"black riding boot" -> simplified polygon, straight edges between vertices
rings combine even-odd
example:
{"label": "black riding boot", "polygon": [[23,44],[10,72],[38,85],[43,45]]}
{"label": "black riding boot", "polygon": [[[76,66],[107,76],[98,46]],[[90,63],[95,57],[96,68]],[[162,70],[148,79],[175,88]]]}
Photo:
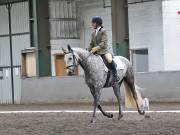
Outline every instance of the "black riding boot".
{"label": "black riding boot", "polygon": [[110,64],[110,67],[112,71],[114,79],[115,79],[115,82],[118,82],[119,81],[119,77],[117,75],[116,65],[114,61],[113,60]]}

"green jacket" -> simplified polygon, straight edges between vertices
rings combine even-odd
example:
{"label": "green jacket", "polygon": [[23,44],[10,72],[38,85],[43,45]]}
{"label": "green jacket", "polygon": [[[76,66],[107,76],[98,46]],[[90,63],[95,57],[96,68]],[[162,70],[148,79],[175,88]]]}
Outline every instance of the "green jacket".
{"label": "green jacket", "polygon": [[97,55],[98,54],[100,55],[105,54],[109,52],[108,50],[108,47],[107,40],[108,42],[106,30],[102,28],[98,31],[97,36],[94,31],[91,35],[91,41],[90,45],[88,49],[89,51],[94,47],[98,46],[101,48],[97,51]]}

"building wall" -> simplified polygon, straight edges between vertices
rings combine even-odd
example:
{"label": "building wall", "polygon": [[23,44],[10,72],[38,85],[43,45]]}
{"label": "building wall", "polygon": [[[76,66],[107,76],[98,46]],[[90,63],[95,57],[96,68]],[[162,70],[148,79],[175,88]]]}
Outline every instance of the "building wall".
{"label": "building wall", "polygon": [[164,50],[163,43],[163,30],[162,11],[162,4],[161,0],[155,0],[157,1],[142,2],[144,3],[129,4],[128,7],[129,28],[130,50],[134,50],[147,48],[148,50],[149,70],[150,71],[155,71],[164,70],[164,53],[163,48]]}
{"label": "building wall", "polygon": [[178,62],[180,59],[180,52],[179,54],[180,46],[180,15],[178,15],[178,11],[180,11],[180,1],[178,0],[166,0],[162,2],[163,12],[163,30],[164,38],[163,36],[164,42],[164,58],[165,70],[179,70],[180,68],[180,63]]}
{"label": "building wall", "polygon": [[180,71],[162,71],[158,72],[140,73],[136,73],[135,76],[136,84],[140,87],[140,91],[141,91],[143,96],[146,97],[147,97],[151,100],[149,101],[167,102],[179,102],[180,100],[180,86],[179,82],[180,76]]}
{"label": "building wall", "polygon": [[[59,0],[55,1],[53,0],[49,0],[49,7],[50,25],[50,32],[51,38],[50,42],[51,48],[51,62],[52,76],[55,76],[55,62],[54,64],[55,58],[55,54],[62,54],[62,48],[66,49],[68,44],[72,46],[73,47],[80,47],[80,38],[79,40],[77,36],[76,37],[72,37],[74,32],[73,32],[76,27],[77,26],[73,23],[77,21],[72,20],[77,18],[77,11],[73,11],[76,10],[74,1],[70,1],[69,5],[68,2],[69,1],[63,1]],[[73,39],[75,38],[77,38],[77,39]],[[71,30],[72,32],[69,31]],[[68,24],[67,22],[68,20]],[[70,39],[71,37],[72,39]],[[70,19],[67,19],[68,18]]]}
{"label": "building wall", "polygon": [[[2,72],[2,76],[0,80],[0,102],[1,104],[20,103],[21,91],[21,50],[30,47],[30,42],[29,21],[29,6],[28,1],[23,1],[25,2],[21,2],[13,3],[9,11],[10,11],[10,15],[8,15],[8,12],[7,5],[0,5],[0,57],[0,69]],[[9,28],[9,23],[11,23],[11,32],[9,31],[10,27]],[[10,47],[12,44],[12,51],[10,51]],[[12,37],[12,42],[10,42],[10,37]],[[12,55],[12,60],[11,58]],[[12,66],[11,64],[12,61]]]}
{"label": "building wall", "polygon": [[[33,79],[31,78],[22,80],[22,90],[21,103],[60,103],[65,102],[69,103],[76,102],[88,102],[93,101],[93,98],[89,89],[85,83],[84,79],[82,76],[74,77],[70,77],[66,76],[68,77],[46,77],[37,79]],[[102,101],[113,101],[115,98],[112,88],[108,89],[103,90],[102,97]]]}
{"label": "building wall", "polygon": [[[176,61],[180,60],[179,48],[180,50],[179,42],[180,44],[180,15],[178,15],[178,11],[180,11],[180,1],[178,0],[155,0],[157,1],[152,1],[140,3],[129,4],[129,22],[130,44],[130,49],[135,49],[148,48],[149,58],[149,71],[170,70],[179,70],[180,68],[180,63]],[[136,1],[128,1],[131,2],[138,2]]]}
{"label": "building wall", "polygon": [[[86,85],[83,77],[79,76],[80,77],[47,77],[36,79],[31,78],[22,80],[22,90],[21,103],[47,103],[78,102],[92,102],[93,98],[88,87]],[[180,86],[179,82],[180,78],[180,72],[178,71],[174,71],[172,72],[158,72],[140,73],[136,73],[135,77],[136,83],[139,88],[138,90],[141,92],[143,97],[146,97],[150,99],[150,101],[156,101],[167,102],[180,101]],[[113,91],[112,88],[107,88],[102,90],[102,92],[101,101],[112,102],[117,101]],[[124,90],[122,85],[121,92],[123,99],[124,97]]]}

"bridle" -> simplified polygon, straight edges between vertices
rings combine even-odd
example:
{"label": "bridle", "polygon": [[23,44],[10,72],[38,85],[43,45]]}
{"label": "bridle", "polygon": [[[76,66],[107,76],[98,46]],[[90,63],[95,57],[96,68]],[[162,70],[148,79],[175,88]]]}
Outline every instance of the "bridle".
{"label": "bridle", "polygon": [[78,60],[75,55],[73,51],[73,50],[70,51],[65,54],[72,54],[73,58],[73,64],[65,67],[67,68],[65,69],[70,69],[70,67],[74,67],[75,68],[79,66],[77,65],[81,65],[82,67],[82,62],[88,59],[88,57],[93,53],[91,53],[85,58],[81,60],[80,59]]}
{"label": "bridle", "polygon": [[[73,51],[69,52],[65,54],[72,54],[73,58],[73,64],[65,67],[67,68],[65,69],[70,69],[68,68],[73,67],[75,68],[78,67],[79,63]],[[76,63],[77,63],[77,64],[76,65]]]}

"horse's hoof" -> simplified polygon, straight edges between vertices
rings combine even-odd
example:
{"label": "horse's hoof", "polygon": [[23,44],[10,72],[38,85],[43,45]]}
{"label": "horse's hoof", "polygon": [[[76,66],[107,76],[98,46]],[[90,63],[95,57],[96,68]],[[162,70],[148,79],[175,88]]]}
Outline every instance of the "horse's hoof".
{"label": "horse's hoof", "polygon": [[106,117],[110,118],[113,118],[113,114],[110,114]]}
{"label": "horse's hoof", "polygon": [[143,110],[138,110],[138,111],[140,115],[144,115],[145,113],[145,111]]}
{"label": "horse's hoof", "polygon": [[119,114],[118,120],[119,120],[123,117],[122,113],[120,116]]}
{"label": "horse's hoof", "polygon": [[91,119],[91,123],[95,123],[97,121],[94,119],[95,118]]}

